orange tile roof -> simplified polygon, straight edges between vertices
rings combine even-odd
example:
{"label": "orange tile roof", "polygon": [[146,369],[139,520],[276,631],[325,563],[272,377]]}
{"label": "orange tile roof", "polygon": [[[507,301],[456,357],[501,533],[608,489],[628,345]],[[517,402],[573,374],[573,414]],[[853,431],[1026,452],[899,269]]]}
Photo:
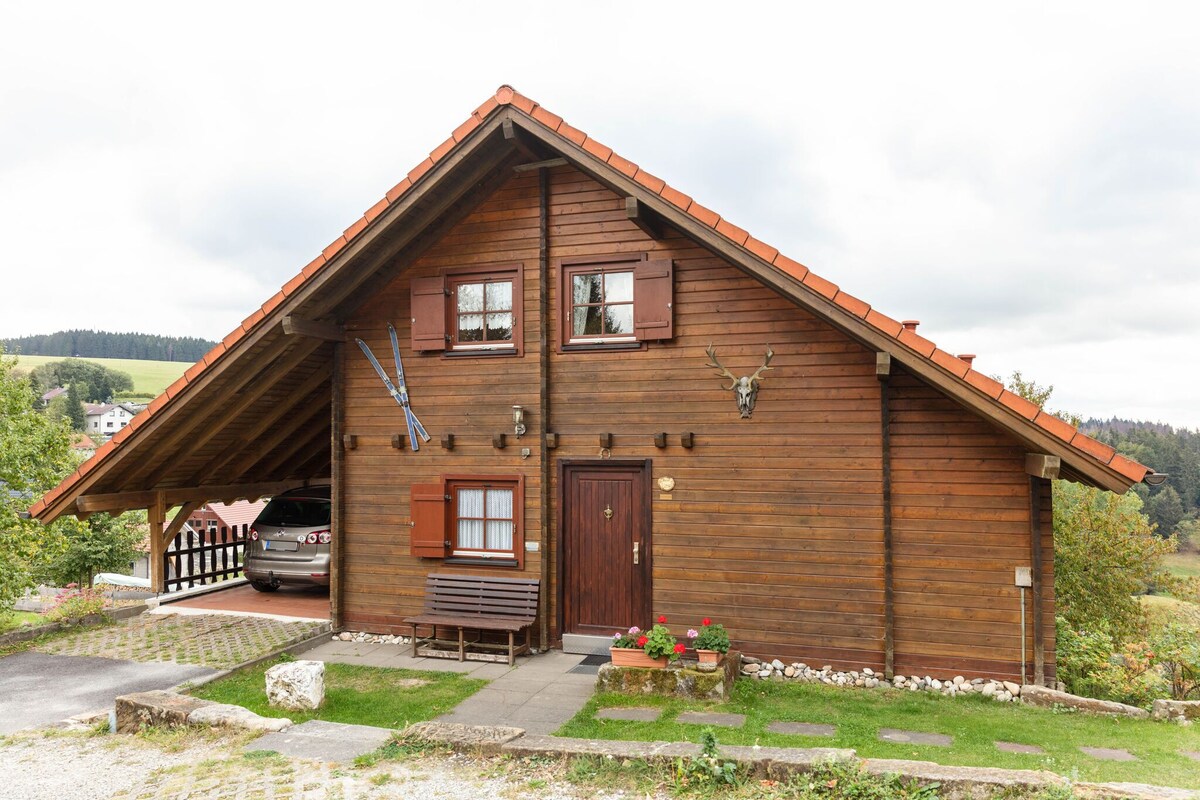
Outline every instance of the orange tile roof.
{"label": "orange tile roof", "polygon": [[386,210],[406,195],[430,170],[499,108],[511,107],[629,177],[693,219],[719,233],[738,246],[861,319],[881,333],[1007,407],[1061,441],[1116,471],[1131,482],[1138,482],[1154,470],[1125,457],[1054,416],[1041,411],[957,357],[940,350],[933,343],[898,323],[785,255],[644,170],[507,85],[502,85],[404,178],[260,307],[127,425],[72,474],[29,509],[35,518],[94,468],[106,455],[135,433],[155,413],[179,396],[185,387],[232,350],[239,341],[258,326],[294,292],[324,269],[350,241],[363,234]]}

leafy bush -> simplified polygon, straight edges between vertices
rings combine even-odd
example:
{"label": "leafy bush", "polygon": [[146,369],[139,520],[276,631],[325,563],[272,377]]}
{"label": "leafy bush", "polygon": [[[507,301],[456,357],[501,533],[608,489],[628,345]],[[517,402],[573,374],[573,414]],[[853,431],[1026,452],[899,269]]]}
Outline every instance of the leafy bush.
{"label": "leafy bush", "polygon": [[1178,622],[1168,622],[1156,635],[1153,643],[1155,660],[1164,679],[1170,688],[1171,698],[1179,700],[1200,698],[1200,632]]}
{"label": "leafy bush", "polygon": [[737,763],[732,761],[721,761],[719,757],[716,737],[711,729],[706,728],[701,735],[701,753],[689,759],[680,758],[676,760],[673,776],[676,788],[680,790],[695,790],[707,787],[727,786],[736,786],[742,782],[743,777]]}
{"label": "leafy bush", "polygon": [[1164,696],[1168,687],[1156,668],[1155,651],[1144,642],[1128,643],[1119,649],[1112,635],[1105,630],[1076,631],[1060,616],[1057,620],[1057,661],[1058,677],[1072,694],[1142,706],[1146,706],[1156,697]]}
{"label": "leafy bush", "polygon": [[102,592],[98,590],[86,588],[82,589],[68,589],[58,594],[53,605],[44,615],[48,622],[60,622],[81,620],[85,617],[102,613],[106,604],[106,600]]}
{"label": "leafy bush", "polygon": [[856,760],[818,765],[808,774],[795,776],[780,787],[769,781],[771,796],[794,798],[801,800],[932,800],[939,797],[939,785],[935,783],[923,786],[912,780],[895,774],[877,775],[867,773]]}

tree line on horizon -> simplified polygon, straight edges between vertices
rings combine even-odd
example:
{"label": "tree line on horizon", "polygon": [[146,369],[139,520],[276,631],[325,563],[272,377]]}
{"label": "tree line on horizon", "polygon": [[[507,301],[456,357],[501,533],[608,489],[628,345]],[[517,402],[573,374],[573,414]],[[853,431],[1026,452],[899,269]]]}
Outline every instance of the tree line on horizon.
{"label": "tree line on horizon", "polygon": [[187,362],[196,362],[214,346],[216,342],[194,337],[177,337],[140,333],[124,333],[90,330],[75,329],[51,333],[0,340],[5,352],[11,355],[124,359]]}

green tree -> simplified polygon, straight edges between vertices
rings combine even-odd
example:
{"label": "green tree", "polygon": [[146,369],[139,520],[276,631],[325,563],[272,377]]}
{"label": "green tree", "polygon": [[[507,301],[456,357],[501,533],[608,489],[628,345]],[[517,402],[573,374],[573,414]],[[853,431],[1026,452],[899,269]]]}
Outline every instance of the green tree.
{"label": "green tree", "polygon": [[63,532],[62,550],[52,561],[44,565],[44,571],[40,576],[60,586],[73,582],[90,586],[93,576],[102,572],[125,572],[138,555],[137,547],[146,534],[144,513],[129,512],[116,517],[102,513],[92,515],[82,524],[71,519]]}
{"label": "green tree", "polygon": [[39,389],[41,394],[59,386],[79,385],[82,400],[92,402],[109,402],[117,392],[133,390],[133,381],[130,374],[108,368],[96,363],[80,359],[69,358],[62,361],[51,362],[37,367],[30,374],[35,387]]}
{"label": "green tree", "polygon": [[1152,588],[1167,588],[1175,582],[1163,565],[1163,556],[1175,550],[1175,542],[1155,536],[1147,518],[1142,512],[1142,500],[1134,493],[1120,495],[1065,481],[1055,481],[1054,488],[1055,589],[1059,614],[1074,631],[1109,632],[1119,644],[1137,634],[1142,624],[1142,608],[1134,596]]}
{"label": "green tree", "polygon": [[71,383],[66,396],[66,410],[73,431],[82,432],[86,426],[86,416],[83,404],[81,387],[78,383]]}
{"label": "green tree", "polygon": [[5,356],[0,348],[0,612],[7,610],[30,582],[37,563],[56,553],[60,529],[54,526],[48,528],[20,516],[40,495],[54,486],[74,468],[75,462],[70,447],[70,425],[62,419],[53,419],[35,409],[34,402],[37,397],[28,379],[14,374],[16,360]]}
{"label": "green tree", "polygon": [[1156,527],[1156,531],[1159,536],[1165,538],[1171,536],[1176,530],[1185,515],[1184,505],[1178,492],[1172,487],[1168,485],[1163,487],[1153,494],[1145,504],[1146,512],[1149,519]]}

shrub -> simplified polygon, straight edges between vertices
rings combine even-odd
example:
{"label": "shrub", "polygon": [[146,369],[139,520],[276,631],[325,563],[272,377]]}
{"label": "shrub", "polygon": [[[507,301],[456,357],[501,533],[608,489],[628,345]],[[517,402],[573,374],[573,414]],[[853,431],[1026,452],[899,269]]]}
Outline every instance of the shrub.
{"label": "shrub", "polygon": [[688,789],[695,790],[707,787],[736,786],[743,780],[736,761],[721,761],[719,757],[716,737],[711,729],[706,728],[701,735],[701,753],[687,760],[680,758],[676,760],[673,779],[678,790]]}
{"label": "shrub", "polygon": [[83,589],[69,589],[59,593],[56,597],[54,604],[44,615],[48,622],[56,622],[77,621],[85,617],[102,613],[107,603],[102,592],[98,590],[85,588]]}
{"label": "shrub", "polygon": [[1179,700],[1193,699],[1200,696],[1200,638],[1197,631],[1178,622],[1168,622],[1156,635],[1153,642],[1154,656],[1163,678],[1170,688],[1171,698]]}
{"label": "shrub", "polygon": [[1070,692],[1078,695],[1142,706],[1148,705],[1154,698],[1165,694],[1167,687],[1158,671],[1153,668],[1156,662],[1154,649],[1143,642],[1128,643],[1119,652],[1113,636],[1105,630],[1075,631],[1061,616],[1057,621],[1057,640],[1056,651],[1058,676]]}

